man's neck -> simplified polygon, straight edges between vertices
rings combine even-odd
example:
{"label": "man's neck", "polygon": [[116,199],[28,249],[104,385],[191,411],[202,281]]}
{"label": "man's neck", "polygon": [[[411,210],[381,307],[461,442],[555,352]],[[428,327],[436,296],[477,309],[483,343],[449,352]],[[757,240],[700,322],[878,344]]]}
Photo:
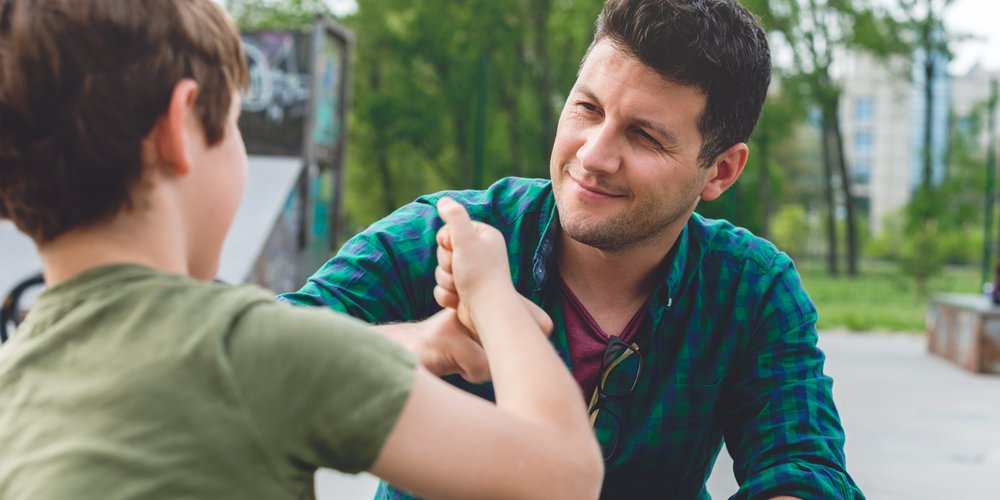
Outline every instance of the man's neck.
{"label": "man's neck", "polygon": [[594,248],[574,240],[564,232],[560,232],[557,258],[560,274],[563,280],[587,309],[596,318],[602,311],[613,316],[634,312],[643,304],[662,280],[664,262],[684,225],[678,227],[669,229],[662,234],[625,249],[614,251],[607,251]]}

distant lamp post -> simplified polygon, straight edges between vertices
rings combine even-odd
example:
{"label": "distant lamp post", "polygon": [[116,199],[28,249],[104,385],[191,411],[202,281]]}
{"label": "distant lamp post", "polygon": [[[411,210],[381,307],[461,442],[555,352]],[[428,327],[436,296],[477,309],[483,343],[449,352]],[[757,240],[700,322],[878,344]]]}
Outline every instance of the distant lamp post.
{"label": "distant lamp post", "polygon": [[[991,275],[990,270],[993,253],[993,207],[995,195],[996,157],[997,123],[996,119],[998,95],[998,83],[995,79],[990,82],[991,89],[988,110],[988,122],[987,159],[986,163],[987,173],[987,178],[985,196],[984,239],[982,270],[982,283],[989,281]],[[994,283],[995,287],[1000,286],[1000,283]]]}

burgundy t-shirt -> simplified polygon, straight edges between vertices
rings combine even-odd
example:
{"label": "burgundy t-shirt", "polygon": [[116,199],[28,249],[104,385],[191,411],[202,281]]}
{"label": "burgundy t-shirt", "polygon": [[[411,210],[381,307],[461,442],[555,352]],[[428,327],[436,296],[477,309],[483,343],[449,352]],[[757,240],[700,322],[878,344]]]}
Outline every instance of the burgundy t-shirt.
{"label": "burgundy t-shirt", "polygon": [[[562,298],[568,348],[571,360],[573,376],[581,387],[585,402],[589,403],[598,381],[603,355],[610,338],[601,328],[563,281],[562,286]],[[631,344],[645,315],[645,303],[634,315],[619,336],[622,341]]]}

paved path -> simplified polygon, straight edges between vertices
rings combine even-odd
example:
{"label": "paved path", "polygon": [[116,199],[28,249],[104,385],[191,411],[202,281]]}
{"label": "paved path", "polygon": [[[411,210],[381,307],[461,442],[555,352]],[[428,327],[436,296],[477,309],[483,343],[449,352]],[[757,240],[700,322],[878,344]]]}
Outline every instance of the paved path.
{"label": "paved path", "polygon": [[[821,335],[820,346],[828,354],[827,371],[834,379],[834,396],[844,424],[847,437],[846,450],[849,470],[869,498],[881,500],[1000,499],[1000,376],[972,374],[945,360],[927,353],[923,335],[855,334],[828,332]],[[723,450],[709,484],[713,498],[726,498],[736,489],[732,476],[730,459]]]}
{"label": "paved path", "polygon": [[[828,356],[827,371],[835,380],[834,395],[847,432],[846,450],[849,469],[868,497],[877,500],[1000,499],[1000,376],[974,375],[940,358],[927,354],[924,336],[901,334],[851,334],[839,332],[824,332],[819,343]],[[369,475],[351,476],[324,471],[317,478],[318,500],[370,499],[376,483]],[[726,498],[736,490],[729,459],[724,449],[708,484],[713,498]]]}

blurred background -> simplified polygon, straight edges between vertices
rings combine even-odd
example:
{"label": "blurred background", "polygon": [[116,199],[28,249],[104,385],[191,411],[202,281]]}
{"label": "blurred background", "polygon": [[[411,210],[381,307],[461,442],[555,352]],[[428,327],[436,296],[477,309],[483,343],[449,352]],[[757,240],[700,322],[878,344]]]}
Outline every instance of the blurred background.
{"label": "blurred background", "polygon": [[[943,291],[979,293],[992,278],[995,259],[993,170],[987,167],[998,135],[990,129],[991,96],[1000,68],[1000,43],[994,21],[1000,17],[1000,2],[989,0],[747,0],[742,3],[760,17],[770,36],[775,67],[771,92],[751,144],[751,158],[741,180],[720,200],[699,205],[700,214],[727,219],[773,241],[794,257],[821,312],[820,327],[856,330],[917,331],[924,329],[926,296]],[[590,38],[601,0],[229,0],[226,4],[245,31],[309,25],[317,12],[327,13],[354,32],[348,143],[337,234],[338,242],[419,195],[441,189],[481,188],[504,176],[547,177],[550,148],[560,110]]]}
{"label": "blurred background", "polygon": [[[727,219],[773,241],[792,256],[819,311],[820,340],[847,435],[848,469],[872,499],[1000,498],[1000,310],[989,298],[998,263],[996,190],[997,80],[1000,75],[1000,0],[744,0],[768,30],[774,63],[771,91],[751,144],[750,161],[741,179],[721,199],[698,206],[700,214]],[[548,177],[549,154],[558,116],[590,37],[602,0],[219,0],[240,24],[253,78],[240,123],[251,157],[247,191],[224,249],[219,277],[227,282],[255,282],[279,292],[294,290],[350,236],[419,195],[442,189],[481,188],[504,176]],[[5,300],[0,342],[10,335],[40,290],[23,291],[40,266],[32,244],[8,223],[0,220],[0,292],[14,291],[24,300]],[[317,477],[318,499],[371,498],[375,478],[322,471]],[[725,449],[708,484],[713,497],[728,497],[737,487]]]}

